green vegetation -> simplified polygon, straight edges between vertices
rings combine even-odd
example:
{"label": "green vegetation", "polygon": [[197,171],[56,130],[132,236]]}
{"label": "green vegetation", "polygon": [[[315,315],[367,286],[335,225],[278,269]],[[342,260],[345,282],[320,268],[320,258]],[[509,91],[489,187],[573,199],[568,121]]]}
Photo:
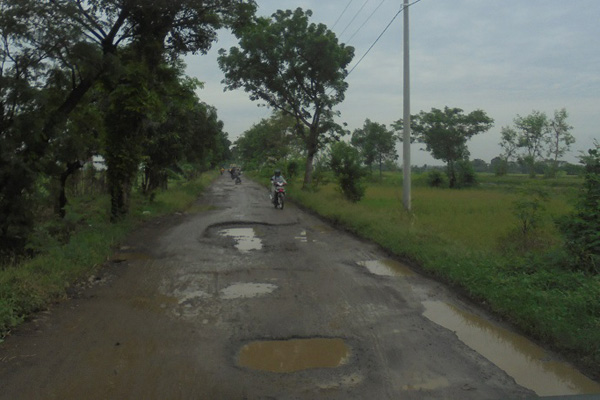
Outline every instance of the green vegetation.
{"label": "green vegetation", "polygon": [[108,170],[106,183],[110,198],[111,218],[116,222],[129,214],[133,188],[140,168],[144,170],[143,192],[152,199],[156,190],[167,186],[170,170],[181,169],[183,165],[195,165],[197,172],[213,168],[229,158],[229,142],[214,108],[198,99],[196,90],[202,86],[200,81],[184,76],[183,56],[190,53],[206,53],[217,38],[217,32],[224,27],[236,31],[252,19],[257,5],[252,1],[220,0],[157,2],[95,0],[90,2],[63,0],[44,2],[33,0],[3,0],[1,4],[0,40],[0,265],[6,258],[23,256],[38,228],[48,216],[40,216],[36,209],[47,211],[49,198],[54,204],[54,214],[68,220],[66,189],[68,180],[94,156],[103,156]]}
{"label": "green vegetation", "polygon": [[[181,179],[173,181],[169,191],[158,191],[153,202],[135,191],[131,203],[131,213],[124,219],[116,223],[110,223],[110,196],[106,194],[91,194],[74,197],[68,207],[67,220],[51,220],[36,231],[36,239],[29,243],[38,255],[32,259],[0,265],[0,339],[14,327],[34,312],[44,309],[48,304],[66,297],[69,286],[78,280],[88,276],[106,261],[119,241],[142,221],[182,210],[189,209],[198,197],[199,193],[217,176],[217,172],[208,172],[190,181]],[[64,244],[56,239],[56,232],[57,228],[70,230]]]}
{"label": "green vegetation", "polygon": [[338,113],[333,108],[342,101],[348,85],[344,80],[348,74],[347,68],[354,55],[354,49],[339,42],[335,34],[323,24],[308,23],[313,11],[298,8],[294,10],[279,10],[270,18],[260,17],[235,32],[239,40],[239,47],[232,47],[228,52],[221,48],[218,62],[225,75],[223,82],[228,90],[243,88],[250,96],[250,100],[261,100],[274,109],[293,118],[295,122],[294,134],[302,140],[306,153],[304,188],[312,184],[313,161],[318,151],[332,138],[338,138],[345,133],[340,125],[333,120]]}
{"label": "green vegetation", "polygon": [[[357,203],[346,201],[333,184],[322,185],[318,191],[295,191],[293,182],[288,192],[294,200],[356,234],[374,241],[395,254],[410,261],[428,273],[453,285],[532,336],[542,340],[593,370],[600,371],[600,277],[569,268],[569,256],[562,248],[562,239],[552,219],[571,213],[574,205],[573,189],[582,186],[582,179],[574,177],[546,180],[533,180],[520,176],[497,177],[486,175],[480,177],[482,184],[479,188],[452,190],[427,187],[425,174],[413,177],[413,213],[406,213],[401,206],[401,174],[386,173],[382,181],[369,184],[364,199]],[[535,223],[527,226],[528,239],[522,235],[523,218]],[[536,211],[523,217],[515,210]],[[545,191],[548,195],[539,197],[539,190]],[[531,239],[534,245],[526,244]]]}

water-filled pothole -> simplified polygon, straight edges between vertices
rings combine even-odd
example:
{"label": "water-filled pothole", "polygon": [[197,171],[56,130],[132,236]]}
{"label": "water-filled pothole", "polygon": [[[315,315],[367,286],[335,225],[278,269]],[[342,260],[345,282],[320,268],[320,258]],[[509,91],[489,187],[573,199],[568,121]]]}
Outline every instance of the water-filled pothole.
{"label": "water-filled pothole", "polygon": [[373,274],[383,276],[409,276],[414,275],[413,271],[407,266],[401,263],[394,260],[388,259],[384,259],[380,260],[374,260],[362,261],[358,262],[359,265],[369,269],[367,270]]}
{"label": "water-filled pothole", "polygon": [[218,233],[223,236],[232,237],[236,242],[235,246],[239,251],[244,252],[248,252],[254,250],[262,250],[262,241],[258,236],[255,228],[241,227],[239,228],[229,228],[220,230]]}
{"label": "water-filled pothole", "polygon": [[225,288],[220,291],[220,297],[224,299],[249,298],[271,293],[278,287],[272,284],[264,283],[251,283],[236,283],[229,286]]}
{"label": "water-filled pothole", "polygon": [[287,373],[309,369],[324,368],[336,368],[346,363],[349,357],[350,350],[343,339],[337,338],[309,338],[301,339],[258,341],[252,342],[243,346],[239,353],[238,362],[240,366],[256,370],[280,373]]}
{"label": "water-filled pothole", "polygon": [[551,360],[543,349],[522,336],[499,327],[475,315],[443,302],[437,301],[424,301],[425,311],[423,315],[435,323],[455,332],[460,340],[496,365],[514,378],[517,383],[534,391],[541,396],[583,394],[600,393],[600,384],[591,380],[568,364]]}

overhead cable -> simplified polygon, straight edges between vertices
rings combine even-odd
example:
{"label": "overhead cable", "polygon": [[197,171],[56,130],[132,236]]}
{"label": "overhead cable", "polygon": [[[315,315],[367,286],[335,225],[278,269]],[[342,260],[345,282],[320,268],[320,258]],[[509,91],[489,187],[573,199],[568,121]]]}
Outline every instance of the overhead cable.
{"label": "overhead cable", "polygon": [[332,31],[333,29],[339,21],[346,11],[352,2],[354,0],[349,0],[349,1],[346,6],[338,17],[335,22],[331,28]]}
{"label": "overhead cable", "polygon": [[348,24],[346,26],[339,36],[341,37],[348,28],[353,22],[360,13],[364,8],[365,6],[369,1],[370,0],[365,0],[365,2],[363,4],[355,14]]}
{"label": "overhead cable", "polygon": [[347,41],[349,43],[357,34],[366,24],[377,11],[383,4],[386,0],[382,0],[379,4],[372,12],[367,18],[361,25],[350,37]]}
{"label": "overhead cable", "polygon": [[402,8],[395,14],[391,20],[372,44],[359,60],[352,68],[348,73],[347,76],[351,74],[353,70],[357,67],[370,51],[384,34],[398,16],[407,7],[409,7],[421,1],[422,0],[415,0],[415,1],[411,3],[406,6],[402,6]]}

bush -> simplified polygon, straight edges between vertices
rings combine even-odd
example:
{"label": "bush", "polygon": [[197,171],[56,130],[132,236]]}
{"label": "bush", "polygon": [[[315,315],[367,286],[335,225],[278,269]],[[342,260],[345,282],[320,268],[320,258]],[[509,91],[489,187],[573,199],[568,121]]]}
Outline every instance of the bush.
{"label": "bush", "polygon": [[551,245],[552,241],[550,236],[543,228],[546,217],[546,205],[549,199],[548,193],[541,189],[533,189],[529,188],[522,191],[520,198],[514,201],[512,205],[512,212],[516,219],[516,227],[499,238],[500,248],[502,252],[514,252],[523,254],[538,251],[545,250]]}
{"label": "bush", "polygon": [[427,182],[428,186],[433,187],[444,187],[447,185],[446,178],[445,174],[438,170],[433,170],[427,174]]}
{"label": "bush", "polygon": [[457,172],[457,187],[472,187],[478,185],[476,174],[472,164],[469,160],[461,160],[456,164]]}
{"label": "bush", "polygon": [[574,268],[600,275],[600,145],[597,141],[595,149],[588,150],[588,155],[580,158],[585,167],[584,187],[575,213],[564,218],[558,222],[559,227],[565,238],[565,245],[567,250],[574,258]]}
{"label": "bush", "polygon": [[353,202],[357,202],[361,200],[365,193],[365,187],[361,184],[361,179],[366,176],[366,172],[361,164],[361,158],[357,149],[344,142],[339,142],[332,145],[330,154],[329,165],[338,180],[339,185],[342,192],[347,199]]}
{"label": "bush", "polygon": [[288,179],[292,179],[297,176],[298,173],[300,168],[300,163],[296,160],[290,160],[287,164],[287,169],[286,167],[287,175]]}

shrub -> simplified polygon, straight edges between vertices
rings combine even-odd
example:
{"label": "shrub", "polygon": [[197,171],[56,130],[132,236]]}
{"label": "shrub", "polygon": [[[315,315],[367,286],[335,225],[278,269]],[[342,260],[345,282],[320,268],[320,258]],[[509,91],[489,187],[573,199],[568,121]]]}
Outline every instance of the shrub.
{"label": "shrub", "polygon": [[445,174],[438,170],[433,170],[427,174],[427,182],[428,186],[433,187],[443,187],[447,185],[446,178]]}
{"label": "shrub", "polygon": [[296,160],[290,160],[287,164],[287,175],[288,179],[292,179],[297,176],[298,173],[300,168],[300,163]]}
{"label": "shrub", "polygon": [[353,202],[357,202],[361,200],[365,192],[365,188],[362,184],[361,179],[367,174],[361,164],[361,158],[357,149],[344,142],[339,142],[332,145],[329,163],[330,168],[332,169],[338,181],[341,191],[347,199]]}
{"label": "shrub", "polygon": [[461,160],[456,164],[457,172],[457,187],[472,187],[477,185],[477,179],[475,171],[472,164],[469,160]]}
{"label": "shrub", "polygon": [[514,201],[512,205],[512,211],[517,220],[516,227],[504,236],[500,237],[500,244],[502,251],[515,251],[518,253],[528,253],[532,251],[545,249],[551,241],[547,233],[542,229],[545,221],[546,213],[546,204],[549,198],[548,194],[544,191],[540,189],[527,189],[522,191],[521,197]]}
{"label": "shrub", "polygon": [[585,167],[584,187],[577,205],[576,212],[558,221],[559,227],[565,238],[565,245],[567,250],[574,258],[574,268],[600,275],[600,144],[596,141],[594,149],[588,150],[588,155],[580,158]]}

